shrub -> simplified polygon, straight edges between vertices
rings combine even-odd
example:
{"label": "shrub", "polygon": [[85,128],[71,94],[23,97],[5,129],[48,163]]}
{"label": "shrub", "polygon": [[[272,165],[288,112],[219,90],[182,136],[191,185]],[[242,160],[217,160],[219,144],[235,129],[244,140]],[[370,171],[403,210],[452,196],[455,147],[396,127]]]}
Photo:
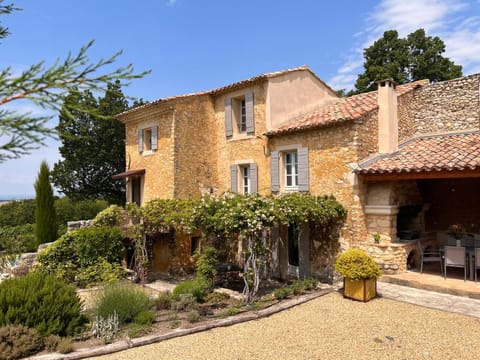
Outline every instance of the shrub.
{"label": "shrub", "polygon": [[103,210],[109,206],[105,200],[79,200],[75,201],[67,197],[63,197],[55,200],[55,206],[57,217],[57,222],[59,226],[66,226],[67,222],[72,221],[87,220],[95,218],[96,215]]}
{"label": "shrub", "polygon": [[233,316],[239,313],[240,311],[240,309],[234,306],[226,309],[221,314],[221,316]]}
{"label": "shrub", "polygon": [[291,293],[291,289],[287,287],[284,287],[280,288],[276,288],[274,291],[274,296],[277,300],[281,300],[287,298]]}
{"label": "shrub", "polygon": [[32,272],[25,276],[6,280],[0,284],[0,326],[11,324],[21,324],[31,328],[35,328],[43,337],[52,334],[63,336],[73,335],[88,320],[80,313],[81,302],[75,291],[74,287],[53,276],[49,276],[36,272]]}
{"label": "shrub", "polygon": [[344,277],[356,280],[376,278],[381,277],[381,270],[374,260],[363,251],[359,249],[352,248],[346,251],[339,256],[335,264],[335,270]]}
{"label": "shrub", "polygon": [[59,343],[60,343],[61,339],[61,337],[57,335],[50,335],[44,338],[44,346],[47,351],[52,352],[56,350]]}
{"label": "shrub", "polygon": [[316,288],[318,284],[318,280],[314,278],[308,278],[302,281],[306,290],[312,290]]}
{"label": "shrub", "polygon": [[62,338],[58,344],[56,350],[58,352],[62,354],[66,354],[71,352],[74,350],[73,343],[71,339],[72,338]]}
{"label": "shrub", "polygon": [[172,295],[173,299],[178,300],[181,294],[188,294],[186,293],[192,294],[194,298],[198,301],[203,301],[210,289],[210,284],[202,278],[198,278],[192,281],[188,281],[178,284],[174,289]]}
{"label": "shrub", "polygon": [[187,316],[187,320],[191,323],[199,322],[201,319],[201,318],[200,314],[198,310],[193,310],[189,312]]}
{"label": "shrub", "polygon": [[230,296],[227,294],[219,292],[211,292],[213,293],[209,293],[205,298],[205,302],[211,303],[214,304],[218,304],[228,299]]}
{"label": "shrub", "polygon": [[147,310],[145,310],[138,313],[135,318],[135,322],[140,325],[150,325],[154,322],[155,318],[155,314],[153,311]]}
{"label": "shrub", "polygon": [[294,295],[303,294],[308,290],[312,290],[313,289],[317,286],[318,282],[316,279],[311,278],[303,280],[293,282],[290,286],[291,291]]}
{"label": "shrub", "polygon": [[215,276],[218,272],[216,268],[218,264],[217,251],[214,247],[210,246],[205,248],[202,252],[194,255],[194,259],[196,260],[196,267],[197,277],[202,278],[212,283]]}
{"label": "shrub", "polygon": [[106,318],[116,312],[117,313],[120,324],[126,324],[132,322],[139,313],[151,309],[152,303],[147,293],[140,288],[132,284],[120,282],[119,283],[111,284],[105,287],[94,300],[94,307],[93,311],[96,316]]}
{"label": "shrub", "polygon": [[171,305],[171,309],[174,311],[182,311],[195,309],[199,306],[194,296],[190,293],[186,293],[184,294],[180,294],[178,300],[173,301]]}
{"label": "shrub", "polygon": [[160,293],[155,301],[155,305],[157,310],[163,310],[170,309],[172,301],[172,297],[171,293],[167,291],[167,292]]}
{"label": "shrub", "polygon": [[0,207],[0,227],[9,226],[15,227],[16,226],[20,226],[26,224],[31,224],[35,223],[35,199],[28,199],[22,200],[12,201],[1,206]]}
{"label": "shrub", "polygon": [[20,359],[42,350],[43,346],[42,340],[37,331],[22,325],[11,325],[0,328],[0,359]]}
{"label": "shrub", "polygon": [[95,226],[106,226],[113,227],[121,225],[121,219],[123,211],[123,208],[117,205],[112,205],[98,213],[93,220],[92,224]]}
{"label": "shrub", "polygon": [[[101,272],[103,265],[98,265],[105,261],[111,264],[120,264],[123,256],[124,246],[122,242],[123,235],[121,229],[108,227],[98,227],[96,228],[82,228],[63,235],[63,236],[46,249],[39,254],[38,259],[41,271],[47,274],[53,274],[69,282],[77,282],[81,279],[93,282],[102,282],[104,276],[111,277],[111,273],[106,275]],[[116,274],[116,268],[114,265],[111,270]]]}
{"label": "shrub", "polygon": [[80,270],[76,278],[76,283],[80,286],[86,287],[85,286],[97,283],[102,283],[107,284],[115,282],[124,278],[126,273],[122,265],[118,263],[109,263],[105,258],[100,258],[97,263],[86,268]]}
{"label": "shrub", "polygon": [[35,241],[34,228],[34,224],[25,224],[27,225],[9,226],[4,226],[0,227],[0,250],[4,250],[8,253],[18,253],[31,252],[35,251],[37,247]]}

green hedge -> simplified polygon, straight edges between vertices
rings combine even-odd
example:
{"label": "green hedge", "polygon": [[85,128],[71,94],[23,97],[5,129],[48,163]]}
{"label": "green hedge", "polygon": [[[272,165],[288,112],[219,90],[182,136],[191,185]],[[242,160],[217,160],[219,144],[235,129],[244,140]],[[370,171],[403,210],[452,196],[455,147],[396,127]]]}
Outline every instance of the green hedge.
{"label": "green hedge", "polygon": [[53,334],[61,336],[73,336],[87,320],[80,312],[81,308],[81,302],[75,291],[74,287],[53,276],[49,276],[36,272],[32,272],[25,276],[6,280],[0,284],[0,326],[11,325],[22,325],[36,329],[43,337]]}
{"label": "green hedge", "polygon": [[87,285],[90,283],[103,281],[103,273],[102,269],[109,272],[108,278],[113,273],[117,272],[118,266],[109,267],[105,262],[114,265],[120,265],[123,257],[124,247],[122,241],[123,235],[121,229],[109,227],[94,227],[90,228],[82,228],[63,235],[63,236],[46,249],[39,254],[38,259],[40,266],[40,271],[47,274],[53,274],[69,282],[73,282],[81,286]]}
{"label": "green hedge", "polygon": [[0,227],[0,250],[12,254],[17,253],[32,252],[36,251],[36,247],[34,231],[34,225],[30,224],[14,226],[6,226]]}

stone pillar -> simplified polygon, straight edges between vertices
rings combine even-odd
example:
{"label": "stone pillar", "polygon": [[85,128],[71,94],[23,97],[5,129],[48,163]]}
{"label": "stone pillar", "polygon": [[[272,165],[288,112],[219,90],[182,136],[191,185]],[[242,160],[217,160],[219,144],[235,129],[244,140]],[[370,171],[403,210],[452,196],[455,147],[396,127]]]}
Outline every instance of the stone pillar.
{"label": "stone pillar", "polygon": [[397,215],[399,210],[398,206],[392,205],[365,205],[365,215],[366,219],[367,229],[370,233],[378,233],[382,236],[382,240],[386,238],[390,242],[396,242],[397,234]]}

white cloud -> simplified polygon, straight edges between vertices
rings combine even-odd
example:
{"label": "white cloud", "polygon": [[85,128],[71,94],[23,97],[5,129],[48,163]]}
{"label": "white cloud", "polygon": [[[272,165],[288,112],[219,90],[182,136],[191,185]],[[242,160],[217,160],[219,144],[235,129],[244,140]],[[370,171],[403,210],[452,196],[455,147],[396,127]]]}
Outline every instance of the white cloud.
{"label": "white cloud", "polygon": [[169,6],[174,6],[177,2],[177,0],[167,0],[166,5]]}
{"label": "white cloud", "polygon": [[[399,32],[399,36],[403,37],[420,28],[424,28],[428,36],[439,36],[446,44],[445,56],[449,57],[457,64],[463,65],[463,73],[468,74],[480,71],[480,16],[469,16],[472,11],[477,14],[479,4],[460,0],[420,0],[412,1],[382,0],[373,10],[365,22],[365,30],[356,34],[357,42],[346,57],[343,64],[329,81],[333,88],[337,88],[336,83],[347,89],[353,88],[357,74],[363,72],[363,49],[370,46],[376,39],[380,38],[385,31],[394,29]],[[349,78],[353,78],[352,82],[345,86]]]}

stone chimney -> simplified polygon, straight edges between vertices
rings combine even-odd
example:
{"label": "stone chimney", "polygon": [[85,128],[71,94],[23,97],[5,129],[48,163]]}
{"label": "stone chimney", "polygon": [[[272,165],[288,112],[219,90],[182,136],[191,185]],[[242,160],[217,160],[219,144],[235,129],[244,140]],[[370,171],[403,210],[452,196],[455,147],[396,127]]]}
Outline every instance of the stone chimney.
{"label": "stone chimney", "polygon": [[378,113],[378,152],[381,154],[391,153],[397,150],[398,146],[398,127],[397,106],[396,85],[393,80],[382,80],[377,81],[378,87],[378,95],[377,99],[379,108]]}

